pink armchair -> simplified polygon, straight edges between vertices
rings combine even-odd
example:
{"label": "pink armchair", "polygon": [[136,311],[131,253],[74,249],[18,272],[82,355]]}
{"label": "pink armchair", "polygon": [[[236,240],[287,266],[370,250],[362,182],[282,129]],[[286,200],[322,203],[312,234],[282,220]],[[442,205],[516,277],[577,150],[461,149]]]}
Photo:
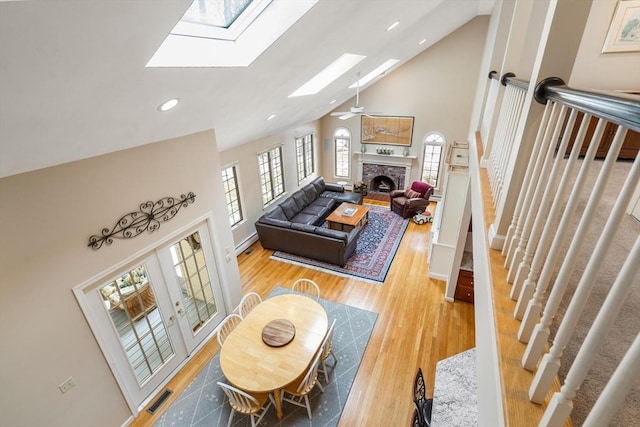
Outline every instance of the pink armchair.
{"label": "pink armchair", "polygon": [[404,218],[408,218],[413,217],[416,213],[425,211],[429,203],[429,199],[433,191],[433,187],[426,183],[418,181],[414,181],[409,189],[405,190],[393,190],[390,194],[390,209]]}

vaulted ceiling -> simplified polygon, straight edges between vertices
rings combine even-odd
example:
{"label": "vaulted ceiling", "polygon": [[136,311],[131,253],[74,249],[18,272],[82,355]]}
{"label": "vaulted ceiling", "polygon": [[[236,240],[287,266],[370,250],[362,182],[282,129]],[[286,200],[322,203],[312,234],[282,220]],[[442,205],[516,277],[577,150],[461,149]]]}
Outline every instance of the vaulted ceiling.
{"label": "vaulted ceiling", "polygon": [[[192,0],[157,0],[153,1],[78,1],[0,2],[0,177],[7,176],[215,128],[218,150],[224,150],[320,118],[356,95],[354,90],[347,87],[356,81],[356,72],[366,74],[390,58],[400,59],[398,67],[478,15],[490,13],[494,0],[320,0],[269,48],[247,68],[146,68],[146,64],[188,7]],[[290,94],[344,53],[367,55],[365,59],[316,95],[288,98]],[[158,105],[174,96],[180,99],[178,106],[169,112],[158,112]],[[395,20],[400,23],[393,31],[385,31]]]}

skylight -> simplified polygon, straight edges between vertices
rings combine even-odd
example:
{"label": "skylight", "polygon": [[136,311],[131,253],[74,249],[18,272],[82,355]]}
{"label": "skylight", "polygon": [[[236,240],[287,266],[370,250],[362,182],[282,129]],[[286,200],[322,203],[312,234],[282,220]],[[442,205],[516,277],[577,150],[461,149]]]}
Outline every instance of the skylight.
{"label": "skylight", "polygon": [[[319,1],[317,0],[196,0],[174,28],[148,62],[147,67],[247,67]],[[203,18],[200,11],[210,12]]]}
{"label": "skylight", "polygon": [[273,0],[195,0],[171,32],[170,34],[197,37],[202,37],[221,40],[236,40],[270,4]]}
{"label": "skylight", "polygon": [[349,88],[354,88],[359,85],[360,87],[364,86],[371,81],[380,75],[384,73],[400,61],[397,59],[389,59],[382,64],[371,72],[366,75],[359,80],[352,84]]}
{"label": "skylight", "polygon": [[294,97],[317,94],[319,92],[366,57],[361,55],[351,54],[343,54],[337,59],[320,72],[289,96],[290,97]]}
{"label": "skylight", "polygon": [[195,0],[184,15],[181,21],[209,25],[216,27],[228,28],[254,0]]}

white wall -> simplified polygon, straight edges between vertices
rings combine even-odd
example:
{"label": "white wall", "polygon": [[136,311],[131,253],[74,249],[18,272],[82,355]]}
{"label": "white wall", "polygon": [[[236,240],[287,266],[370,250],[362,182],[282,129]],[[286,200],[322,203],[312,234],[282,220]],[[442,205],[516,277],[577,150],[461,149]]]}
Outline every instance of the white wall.
{"label": "white wall", "polygon": [[[379,112],[386,115],[415,116],[414,129],[410,155],[419,156],[412,167],[412,176],[409,182],[420,179],[421,151],[424,138],[429,132],[441,132],[448,142],[467,140],[468,130],[484,45],[490,18],[489,16],[478,16],[448,36],[361,92],[360,103],[368,112]],[[360,117],[344,120],[328,115],[322,118],[322,137],[329,140],[329,144],[323,144],[322,159],[322,174],[329,180],[337,180],[333,175],[333,132],[339,127],[345,126],[352,132],[352,148],[354,152],[360,150]],[[347,111],[356,103],[354,98],[338,107],[334,111]],[[377,146],[368,144],[367,152],[375,152]],[[403,147],[395,146],[395,154],[401,154]],[[353,169],[351,182],[355,180],[356,173]],[[358,165],[355,159],[352,164],[352,169]]]}
{"label": "white wall", "polygon": [[593,0],[589,17],[587,21],[585,31],[576,58],[568,85],[575,88],[584,89],[613,90],[640,90],[640,52],[629,52],[601,53],[604,42],[617,4],[617,0]]}
{"label": "white wall", "polygon": [[[0,198],[0,331],[3,341],[0,347],[0,424],[4,426],[117,426],[125,422],[131,414],[71,290],[75,286],[86,281],[207,213],[213,213],[220,241],[214,243],[218,258],[223,257],[224,247],[233,245],[223,194],[214,131],[197,134],[1,179]],[[119,240],[96,251],[87,247],[89,236],[100,232],[103,227],[111,227],[124,214],[137,210],[142,202],[158,200],[166,196],[180,196],[191,191],[196,194],[196,200],[152,234],[145,233],[130,240]],[[229,305],[239,303],[241,288],[238,266],[235,262],[219,264]],[[63,396],[58,389],[58,385],[72,375],[77,385]]]}
{"label": "white wall", "polygon": [[[236,247],[242,250],[246,244],[247,240],[252,241],[256,239],[255,223],[260,216],[300,187],[297,181],[297,171],[295,145],[295,138],[303,136],[310,133],[314,134],[316,164],[322,163],[319,156],[321,142],[320,137],[320,125],[319,121],[310,122],[271,136],[250,142],[234,148],[220,152],[220,163],[222,167],[228,167],[235,164],[239,180],[239,185],[244,216],[244,220],[233,228],[233,235]],[[257,155],[279,145],[283,145],[284,168],[285,178],[285,194],[273,203],[263,209]],[[321,175],[317,170],[313,177]]]}

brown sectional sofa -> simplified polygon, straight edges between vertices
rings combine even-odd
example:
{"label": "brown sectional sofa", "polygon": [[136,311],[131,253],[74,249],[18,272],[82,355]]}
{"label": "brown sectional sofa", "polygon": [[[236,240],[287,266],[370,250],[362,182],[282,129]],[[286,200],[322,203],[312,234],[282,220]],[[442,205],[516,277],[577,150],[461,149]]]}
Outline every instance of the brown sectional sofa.
{"label": "brown sectional sofa", "polygon": [[355,229],[350,232],[331,230],[322,226],[327,216],[343,202],[362,204],[362,194],[345,192],[342,186],[326,183],[322,177],[319,177],[295,192],[289,197],[259,218],[255,225],[262,246],[267,249],[278,250],[338,265],[344,266],[356,247],[359,229]]}

